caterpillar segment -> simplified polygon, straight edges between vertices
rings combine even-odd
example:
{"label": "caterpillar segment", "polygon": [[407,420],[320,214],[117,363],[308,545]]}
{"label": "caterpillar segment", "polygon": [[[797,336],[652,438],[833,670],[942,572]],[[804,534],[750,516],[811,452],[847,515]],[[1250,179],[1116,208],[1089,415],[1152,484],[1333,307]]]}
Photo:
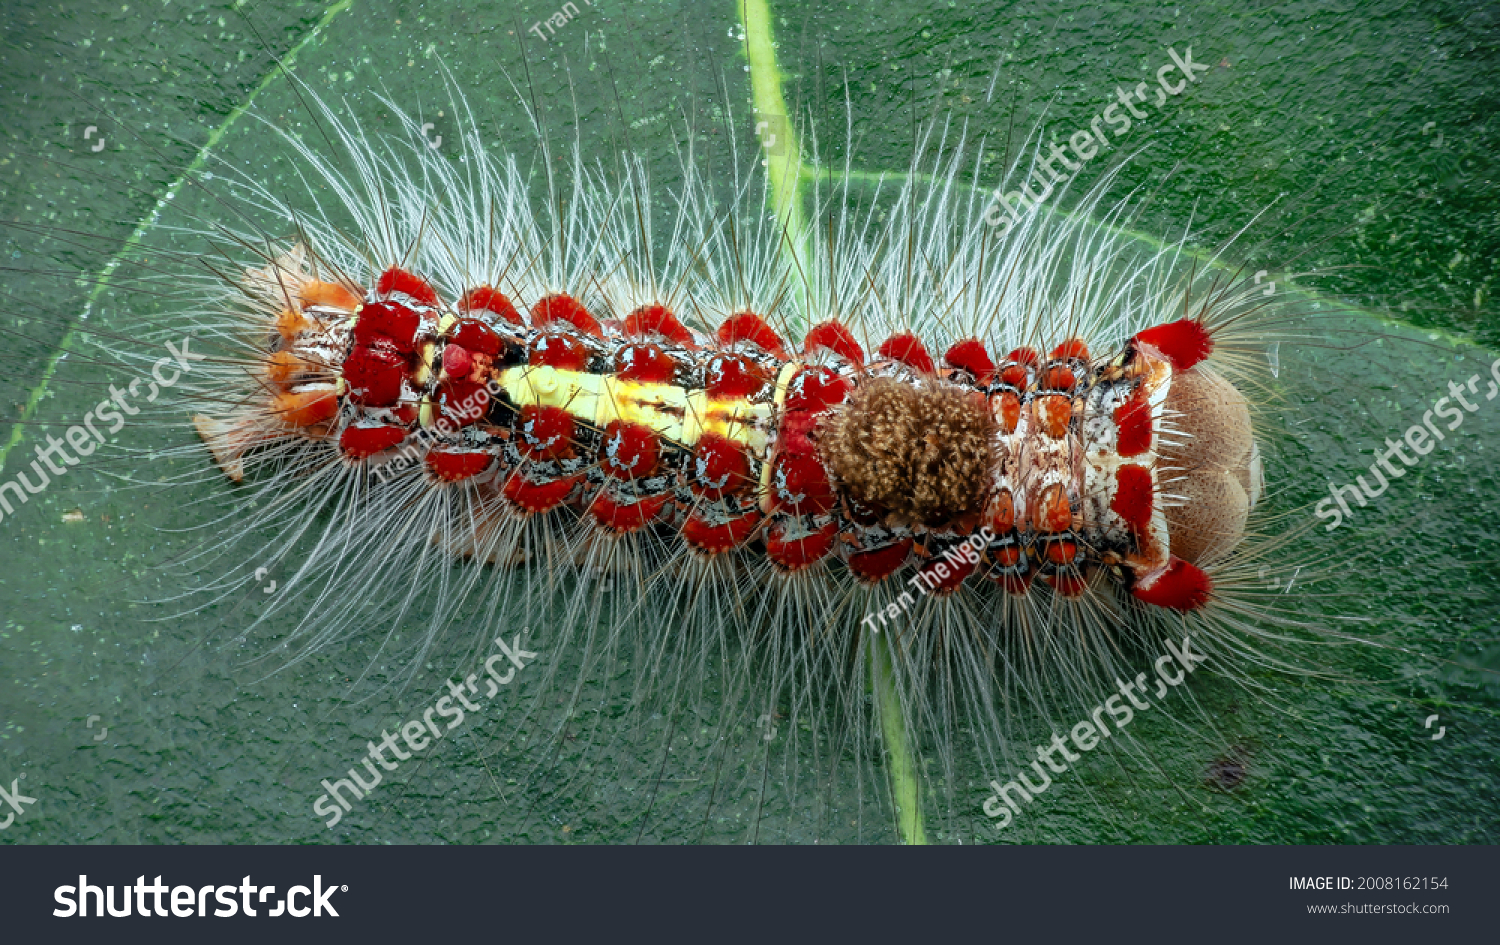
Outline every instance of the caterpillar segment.
{"label": "caterpillar segment", "polygon": [[1066,338],[1047,353],[1022,346],[995,360],[978,337],[959,340],[937,357],[910,331],[889,336],[869,358],[848,327],[834,320],[813,326],[796,351],[754,312],[736,312],[710,334],[690,330],[664,304],[643,305],[620,319],[600,319],[570,294],[548,294],[526,309],[491,286],[473,287],[447,305],[425,278],[393,266],[364,293],[310,277],[296,252],[278,264],[286,307],[275,314],[265,366],[265,401],[229,418],[197,417],[194,422],[226,475],[240,479],[246,449],[287,433],[335,444],[342,461],[363,466],[375,476],[420,461],[433,488],[468,487],[526,517],[569,506],[605,536],[669,529],[697,554],[712,556],[752,547],[788,574],[838,560],[859,583],[877,585],[914,564],[929,594],[951,594],[969,580],[992,581],[1012,596],[1029,594],[1038,580],[1064,599],[1080,597],[1098,580],[1117,579],[1144,605],[1183,611],[1202,609],[1213,596],[1208,568],[1238,542],[1262,486],[1245,398],[1208,365],[1212,333],[1186,318],[1139,331],[1116,357],[1096,358],[1082,339]]}

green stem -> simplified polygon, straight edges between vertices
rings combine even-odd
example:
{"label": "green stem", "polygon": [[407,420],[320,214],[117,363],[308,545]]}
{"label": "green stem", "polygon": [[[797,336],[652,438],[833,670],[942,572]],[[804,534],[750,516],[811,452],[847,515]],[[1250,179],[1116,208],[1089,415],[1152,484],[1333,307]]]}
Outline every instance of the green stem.
{"label": "green stem", "polygon": [[786,235],[783,244],[783,252],[799,252],[804,248],[797,244],[805,234],[804,213],[801,184],[808,169],[802,164],[800,144],[784,100],[772,33],[770,12],[766,0],[741,0],[739,10],[745,34],[745,50],[750,72],[753,105],[759,120],[769,122],[769,131],[777,136],[779,148],[766,147],[767,170],[772,190],[773,209]]}
{"label": "green stem", "polygon": [[[802,164],[800,147],[784,99],[772,35],[770,11],[766,0],[740,0],[739,11],[746,38],[746,56],[749,63],[753,103],[760,120],[770,122],[773,133],[784,137],[780,150],[767,149],[767,165],[774,211],[785,233],[781,251],[795,255],[806,249],[801,244],[806,234],[801,189],[804,177],[819,172]],[[919,780],[894,679],[889,637],[875,634],[870,641],[871,682],[887,755],[897,816],[897,825],[902,841],[911,844],[927,843],[921,812]]]}
{"label": "green stem", "polygon": [[881,722],[900,836],[906,844],[927,844],[920,802],[920,785],[915,758],[912,753],[893,670],[893,648],[898,644],[889,634],[874,633],[869,640],[872,685],[874,701]]}

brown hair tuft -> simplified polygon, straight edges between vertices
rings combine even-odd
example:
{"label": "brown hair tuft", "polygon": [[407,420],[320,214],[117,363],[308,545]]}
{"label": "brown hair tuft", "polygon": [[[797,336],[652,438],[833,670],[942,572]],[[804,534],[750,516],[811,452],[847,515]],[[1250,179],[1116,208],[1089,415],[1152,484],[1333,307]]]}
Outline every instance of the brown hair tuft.
{"label": "brown hair tuft", "polygon": [[982,395],[943,381],[923,380],[915,386],[888,378],[879,378],[859,384],[847,403],[824,419],[817,432],[819,455],[838,483],[862,503],[888,513],[900,524],[938,526],[981,508],[995,462],[994,421]]}

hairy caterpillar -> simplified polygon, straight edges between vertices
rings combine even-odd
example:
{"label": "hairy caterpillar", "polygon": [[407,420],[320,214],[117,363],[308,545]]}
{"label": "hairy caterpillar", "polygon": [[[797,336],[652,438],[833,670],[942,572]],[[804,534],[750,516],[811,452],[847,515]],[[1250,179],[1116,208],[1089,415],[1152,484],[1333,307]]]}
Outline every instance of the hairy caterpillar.
{"label": "hairy caterpillar", "polygon": [[[448,621],[470,621],[475,598],[493,627],[537,626],[544,594],[562,601],[548,648],[579,646],[594,660],[628,647],[685,661],[741,647],[721,712],[774,718],[777,688],[791,685],[814,717],[859,716],[860,690],[886,630],[906,724],[923,729],[928,689],[954,668],[971,712],[994,715],[1005,688],[1050,687],[1059,661],[1080,678],[1110,679],[1111,650],[1138,645],[1173,627],[1202,640],[1240,625],[1215,605],[1262,485],[1246,399],[1214,370],[1212,351],[1234,353],[1234,322],[1255,305],[1253,287],[1187,280],[1159,258],[1132,258],[1110,235],[1036,211],[1011,233],[984,223],[982,193],[905,183],[888,206],[885,229],[823,197],[828,227],[795,232],[758,212],[764,179],[739,181],[733,205],[721,211],[687,157],[661,241],[643,167],[627,156],[613,185],[574,154],[569,178],[548,176],[547,192],[568,194],[534,209],[515,161],[493,161],[468,137],[460,169],[426,149],[373,140],[326,109],[321,116],[351,160],[351,177],[292,140],[323,189],[341,196],[358,240],[248,184],[300,237],[280,244],[246,236],[260,260],[229,278],[220,337],[232,341],[193,382],[210,404],[193,422],[222,472],[254,493],[255,518],[317,531],[305,551],[280,542],[252,556],[289,576],[268,611],[304,609],[290,640],[314,649],[349,632],[350,596],[410,605],[423,587],[443,587],[415,660]],[[934,177],[952,189],[964,163],[962,144],[944,148]],[[640,675],[633,699],[649,705],[663,680]],[[600,601],[605,579],[632,593]],[[1034,668],[1019,654],[1034,647],[1048,656]],[[333,594],[346,601],[331,613],[316,605]],[[447,577],[452,554],[472,563]]]}
{"label": "hairy caterpillar", "polygon": [[[803,228],[782,229],[756,177],[708,181],[693,153],[665,185],[631,157],[591,165],[578,153],[546,154],[546,171],[487,157],[445,127],[445,150],[432,150],[416,118],[394,145],[321,111],[330,147],[310,128],[288,142],[307,179],[283,176],[272,185],[217,167],[212,191],[256,220],[198,217],[196,228],[230,228],[218,275],[174,289],[155,341],[192,336],[197,351],[212,351],[212,379],[193,376],[192,411],[226,467],[245,481],[229,488],[218,470],[211,494],[235,503],[194,570],[218,574],[194,612],[245,599],[261,614],[251,628],[305,658],[347,641],[356,669],[389,659],[395,668],[381,680],[426,701],[421,666],[462,665],[453,638],[530,627],[546,678],[497,727],[521,717],[545,745],[528,771],[558,771],[557,797],[613,793],[599,802],[596,836],[735,836],[735,827],[707,826],[735,791],[758,799],[746,824],[776,822],[789,837],[852,835],[835,810],[867,794],[872,805],[892,804],[881,766],[897,767],[904,732],[928,814],[950,822],[977,819],[988,779],[1014,769],[1039,718],[1063,726],[1185,634],[1226,662],[1252,660],[1301,628],[1292,599],[1266,588],[1298,564],[1256,537],[1234,550],[1203,548],[1214,597],[1199,608],[1156,608],[1133,595],[1135,548],[1082,507],[1090,501],[1116,515],[1085,481],[1022,491],[1021,512],[1079,502],[1079,533],[991,528],[991,483],[973,520],[935,532],[927,497],[973,499],[973,467],[1001,461],[943,453],[949,464],[933,479],[897,469],[898,488],[849,457],[883,421],[899,433],[882,441],[899,460],[903,436],[933,419],[961,435],[982,416],[965,405],[986,395],[990,423],[1009,395],[1027,412],[1017,447],[1053,440],[1038,406],[1066,407],[1070,442],[1084,443],[1085,423],[1114,413],[1089,398],[1124,397],[1141,384],[1136,337],[1187,317],[1209,327],[1218,366],[1244,383],[1265,340],[1251,326],[1260,300],[1246,279],[1230,284],[1176,248],[1147,253],[1085,218],[1129,220],[1131,208],[1091,194],[1078,217],[1038,214],[1004,240],[979,223],[987,193],[969,187],[972,142],[948,148],[860,209],[846,186],[818,192]],[[748,398],[742,517],[757,517],[738,551],[707,555],[683,539],[693,516],[728,515],[703,449],[685,425],[688,402],[706,404],[710,358],[730,355],[760,368],[762,386]],[[776,486],[794,372],[825,367],[861,398],[863,413],[818,412],[812,451],[834,505],[803,518],[766,505]],[[360,347],[402,362],[396,405],[355,404],[336,387]],[[516,431],[527,408],[573,426],[572,456],[522,456]],[[420,316],[412,338],[359,344],[354,308],[398,302]],[[1018,368],[1026,383],[981,390],[977,372],[944,357],[976,337],[997,373]],[[1041,560],[1024,595],[985,574],[1012,548]],[[720,328],[744,310],[761,315],[785,357]],[[889,550],[899,572],[872,586],[861,584],[849,558]],[[1250,455],[1242,451],[1222,471],[1248,501],[1255,490]],[[624,367],[679,414],[621,394]],[[432,311],[383,295],[385,274],[433,300]],[[567,294],[600,326],[595,336],[582,313],[558,325],[548,296]],[[879,522],[861,519],[857,497],[907,503]],[[566,363],[530,364],[550,323]],[[664,483],[632,477],[627,469],[654,448]],[[970,566],[951,594],[914,576]],[[541,367],[554,373],[554,405],[523,383]],[[1164,401],[1152,437],[1185,440]],[[489,285],[512,302],[520,325],[475,289]],[[1040,387],[1042,373],[1073,372],[1074,389]],[[484,390],[485,416],[443,428],[444,412],[462,422]],[[675,789],[692,827],[656,801]],[[1163,517],[1183,514],[1175,498],[1149,503]],[[302,425],[333,400],[340,416]],[[486,469],[468,477],[464,464],[481,453]],[[490,358],[492,388],[472,379]],[[377,385],[389,360],[362,368]],[[703,777],[699,794],[669,786]]]}

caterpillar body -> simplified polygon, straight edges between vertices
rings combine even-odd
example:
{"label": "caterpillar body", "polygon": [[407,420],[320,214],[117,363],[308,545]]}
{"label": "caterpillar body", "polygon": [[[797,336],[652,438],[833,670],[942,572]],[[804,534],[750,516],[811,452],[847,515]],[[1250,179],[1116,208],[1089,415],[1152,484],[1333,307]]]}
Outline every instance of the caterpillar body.
{"label": "caterpillar body", "polygon": [[[1235,658],[1295,623],[1257,610],[1243,572],[1266,567],[1247,532],[1264,484],[1249,402],[1231,379],[1255,377],[1257,287],[1183,262],[1184,244],[1148,252],[1088,215],[1120,223],[1131,203],[1103,204],[1110,174],[1072,217],[1035,207],[1012,228],[988,226],[984,190],[963,184],[967,144],[930,131],[936,155],[859,209],[845,186],[812,195],[813,225],[759,210],[776,202],[772,180],[749,172],[716,186],[683,154],[680,181],[664,192],[628,154],[612,176],[574,155],[561,173],[543,137],[540,179],[485,151],[471,128],[457,161],[426,147],[415,118],[403,118],[411,139],[375,139],[318,105],[344,154],[343,167],[287,134],[312,189],[335,198],[303,210],[247,176],[230,177],[229,189],[296,236],[237,235],[225,252],[251,260],[185,290],[209,301],[172,326],[216,347],[190,382],[193,424],[219,470],[244,491],[221,527],[256,537],[240,560],[278,565],[283,583],[247,631],[289,615],[296,661],[364,632],[370,612],[388,614],[387,651],[404,622],[426,622],[404,652],[415,669],[454,625],[482,634],[529,626],[531,649],[554,654],[523,717],[559,747],[597,684],[624,702],[642,733],[706,700],[713,718],[702,762],[721,772],[791,717],[779,779],[792,788],[810,752],[821,791],[832,791],[846,751],[855,753],[859,795],[882,749],[909,787],[877,789],[898,809],[918,806],[911,751],[933,752],[953,815],[960,763],[991,770],[1012,755],[1010,730],[1030,713],[1050,726],[1169,638],[1187,636],[1212,656]],[[251,566],[239,564],[207,590],[216,601],[251,582]]]}
{"label": "caterpillar body", "polygon": [[[282,436],[328,445],[328,457],[386,480],[390,466],[415,465],[411,477],[428,488],[471,490],[481,526],[570,506],[605,539],[660,526],[698,555],[721,555],[752,545],[787,575],[836,558],[856,581],[875,584],[901,572],[911,556],[934,561],[920,576],[930,590],[951,593],[976,570],[1014,595],[1025,595],[1037,574],[1062,597],[1078,597],[1101,566],[1129,572],[1131,594],[1147,604],[1189,611],[1206,605],[1212,585],[1197,563],[1232,550],[1260,488],[1245,399],[1202,364],[1213,343],[1202,322],[1186,318],[1137,333],[1121,356],[1093,363],[1085,341],[1066,339],[1043,358],[1029,346],[1015,349],[996,362],[977,337],[957,341],[936,362],[915,334],[892,334],[870,359],[845,324],[829,320],[809,330],[798,354],[754,311],[734,313],[707,336],[691,332],[660,302],[602,320],[565,292],[544,296],[523,314],[493,286],[472,287],[447,304],[424,278],[394,266],[359,292],[280,263],[255,277],[282,291],[260,391],[232,418],[200,416],[194,421],[225,472],[240,480],[245,452]],[[1165,482],[1191,481],[1194,503],[1168,504]],[[957,557],[945,554],[957,544],[974,549]]]}

